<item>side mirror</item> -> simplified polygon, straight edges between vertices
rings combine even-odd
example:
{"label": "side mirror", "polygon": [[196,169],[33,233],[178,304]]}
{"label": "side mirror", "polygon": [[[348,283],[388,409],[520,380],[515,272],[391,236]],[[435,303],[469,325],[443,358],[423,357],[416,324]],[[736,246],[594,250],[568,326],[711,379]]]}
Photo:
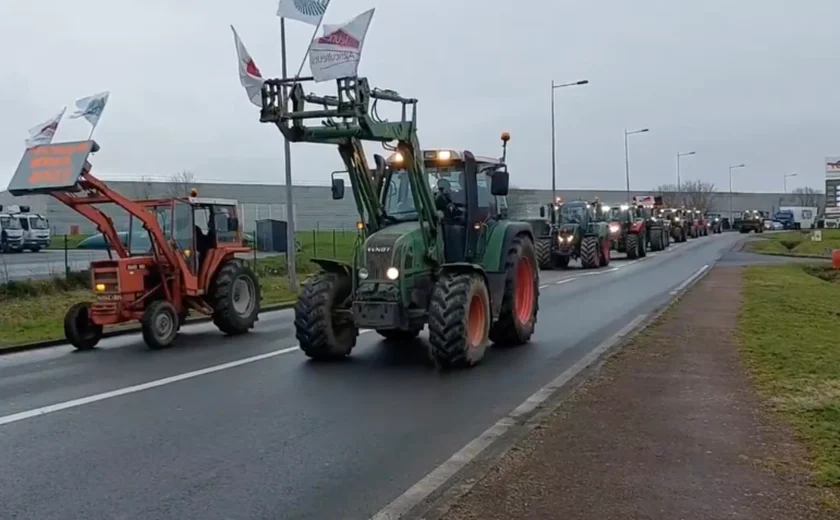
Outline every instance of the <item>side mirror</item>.
{"label": "side mirror", "polygon": [[540,216],[541,218],[545,218],[546,214],[545,208],[544,206],[540,206]]}
{"label": "side mirror", "polygon": [[492,174],[491,181],[491,194],[494,196],[507,196],[509,191],[509,173],[504,170],[497,170]]}
{"label": "side mirror", "polygon": [[227,227],[227,231],[230,232],[235,232],[239,230],[239,221],[237,217],[229,217],[227,220],[228,224]]}
{"label": "side mirror", "polygon": [[344,180],[342,179],[333,177],[331,184],[331,192],[333,200],[340,200],[344,198],[345,188]]}

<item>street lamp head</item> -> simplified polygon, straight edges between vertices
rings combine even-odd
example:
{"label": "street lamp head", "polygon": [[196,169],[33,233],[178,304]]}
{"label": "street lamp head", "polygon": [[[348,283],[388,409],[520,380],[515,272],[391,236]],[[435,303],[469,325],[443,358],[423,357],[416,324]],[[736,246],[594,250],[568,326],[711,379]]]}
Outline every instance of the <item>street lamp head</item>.
{"label": "street lamp head", "polygon": [[692,152],[688,152],[684,155],[695,155],[696,153],[696,151],[690,151]]}
{"label": "street lamp head", "polygon": [[649,132],[649,128],[645,128],[638,131],[640,133]]}
{"label": "street lamp head", "polygon": [[785,177],[794,177],[798,176],[798,173],[790,173],[785,175],[787,176]]}
{"label": "street lamp head", "polygon": [[740,164],[738,165],[734,165],[730,166],[731,169],[742,168],[746,167],[745,166],[745,164]]}
{"label": "street lamp head", "polygon": [[587,80],[582,80],[575,83],[577,85],[586,85],[590,82]]}

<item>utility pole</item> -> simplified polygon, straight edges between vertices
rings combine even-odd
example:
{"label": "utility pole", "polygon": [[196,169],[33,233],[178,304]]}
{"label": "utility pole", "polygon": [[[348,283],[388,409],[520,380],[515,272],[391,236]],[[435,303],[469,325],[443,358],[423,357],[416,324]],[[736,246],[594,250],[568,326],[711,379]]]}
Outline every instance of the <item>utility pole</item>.
{"label": "utility pole", "polygon": [[556,145],[555,122],[555,90],[564,87],[585,85],[589,83],[588,79],[575,82],[562,84],[555,84],[554,79],[551,82],[551,148],[552,158],[551,162],[552,188],[552,204],[556,203]]}
{"label": "utility pole", "polygon": [[630,194],[630,185],[629,162],[629,155],[628,136],[630,135],[649,132],[649,128],[638,129],[640,130],[629,131],[625,128],[624,133],[625,162],[626,187],[626,191],[627,201],[629,203],[631,199]]}
{"label": "utility pole", "polygon": [[[284,137],[285,184],[286,197],[287,221],[287,252],[286,256],[290,291],[296,292],[297,288],[296,257],[296,240],[294,216],[292,175],[291,170],[290,141]],[[280,22],[281,34],[281,70],[283,80],[288,79],[287,72],[287,56],[286,41],[285,18],[281,18]],[[285,91],[284,93],[284,99],[287,99]],[[288,87],[284,87],[284,91],[289,88]]]}

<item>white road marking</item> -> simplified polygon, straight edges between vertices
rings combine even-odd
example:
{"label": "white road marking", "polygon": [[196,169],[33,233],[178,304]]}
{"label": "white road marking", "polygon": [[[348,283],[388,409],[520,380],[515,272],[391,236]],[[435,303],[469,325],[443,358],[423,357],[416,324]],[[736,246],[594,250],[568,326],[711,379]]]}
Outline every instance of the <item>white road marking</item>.
{"label": "white road marking", "polygon": [[640,260],[636,259],[638,260],[635,260],[622,264],[622,267],[624,267],[632,265],[639,262]]}
{"label": "white road marking", "polygon": [[[229,369],[255,362],[294,352],[299,350],[299,346],[293,346],[246,358],[177,375],[119,389],[59,403],[0,417],[0,426],[59,411],[82,406],[100,401],[170,384]],[[360,329],[359,334],[370,332],[370,329]]]}
{"label": "white road marking", "polygon": [[629,333],[645,319],[648,315],[639,315],[617,333],[591,351],[574,365],[566,370],[546,385],[533,394],[525,401],[468,444],[373,516],[371,520],[396,520],[402,517],[448,481],[453,476],[516,424],[516,418],[528,413],[533,410],[587,367],[597,360],[601,355]]}
{"label": "white road marking", "polygon": [[544,284],[546,285],[541,285],[540,284],[539,289],[543,289],[548,287],[548,284]]}
{"label": "white road marking", "polygon": [[670,292],[671,296],[675,295],[684,289],[706,271],[709,267],[709,264],[703,266],[697,271],[688,278],[682,282],[679,286]]}
{"label": "white road marking", "polygon": [[571,278],[560,280],[555,282],[556,285],[559,285],[567,283],[574,281],[579,278],[574,277],[576,278]]}

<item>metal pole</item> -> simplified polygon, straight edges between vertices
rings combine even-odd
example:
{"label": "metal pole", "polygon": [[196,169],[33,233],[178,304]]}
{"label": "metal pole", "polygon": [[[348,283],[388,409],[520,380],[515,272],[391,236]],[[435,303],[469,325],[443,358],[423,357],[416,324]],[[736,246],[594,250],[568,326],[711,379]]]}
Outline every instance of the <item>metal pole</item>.
{"label": "metal pole", "polygon": [[556,151],[555,120],[555,84],[553,79],[551,82],[551,151],[552,155],[551,166],[552,184],[551,182],[552,190],[552,204],[556,203]]}
{"label": "metal pole", "polygon": [[783,181],[783,191],[786,195],[787,192],[786,187],[786,183],[787,175],[785,175]]}
{"label": "metal pole", "polygon": [[[289,140],[284,137],[285,184],[287,213],[287,265],[289,281],[289,289],[294,292],[297,290],[296,261],[296,248],[294,214],[293,205],[293,191],[291,167],[290,146]],[[281,32],[281,61],[282,75],[283,79],[287,79],[287,59],[286,42],[285,19],[281,18],[280,22]]]}
{"label": "metal pole", "polygon": [[624,135],[625,160],[626,185],[627,199],[628,204],[630,200],[630,187],[629,164],[628,134],[625,128]]}
{"label": "metal pole", "polygon": [[676,171],[677,177],[677,192],[681,194],[681,185],[680,166],[680,162],[681,154],[677,152],[677,167]]}
{"label": "metal pole", "polygon": [[734,222],[732,204],[732,171],[733,169],[731,165],[729,168],[729,210],[730,226]]}

